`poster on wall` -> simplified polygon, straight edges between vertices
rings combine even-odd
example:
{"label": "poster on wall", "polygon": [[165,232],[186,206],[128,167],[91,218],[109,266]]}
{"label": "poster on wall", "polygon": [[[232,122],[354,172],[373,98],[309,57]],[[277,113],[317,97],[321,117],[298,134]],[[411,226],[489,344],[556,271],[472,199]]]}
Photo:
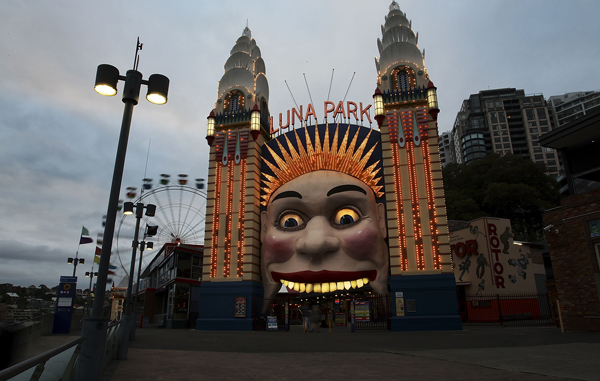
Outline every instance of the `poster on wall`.
{"label": "poster on wall", "polygon": [[246,297],[235,297],[234,316],[235,317],[246,317]]}

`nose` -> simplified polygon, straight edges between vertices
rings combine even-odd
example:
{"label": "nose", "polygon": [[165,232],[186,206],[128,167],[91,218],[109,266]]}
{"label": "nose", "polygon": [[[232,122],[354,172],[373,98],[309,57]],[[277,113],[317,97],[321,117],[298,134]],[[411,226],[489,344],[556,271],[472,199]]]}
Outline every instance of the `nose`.
{"label": "nose", "polygon": [[302,254],[317,258],[318,257],[322,257],[327,254],[336,252],[339,249],[340,245],[339,239],[333,234],[334,232],[329,222],[326,218],[319,216],[310,219],[307,224],[304,230],[304,234],[297,242],[297,251]]}

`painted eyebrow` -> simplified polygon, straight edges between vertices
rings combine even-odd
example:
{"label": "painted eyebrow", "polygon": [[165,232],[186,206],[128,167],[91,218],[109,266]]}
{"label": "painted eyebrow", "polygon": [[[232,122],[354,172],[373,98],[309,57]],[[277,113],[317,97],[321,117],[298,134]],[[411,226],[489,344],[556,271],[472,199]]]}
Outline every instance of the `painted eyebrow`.
{"label": "painted eyebrow", "polygon": [[284,191],[286,192],[282,192],[275,197],[272,201],[273,202],[277,200],[282,198],[293,197],[297,198],[302,199],[302,195],[299,193],[295,191]]}
{"label": "painted eyebrow", "polygon": [[333,188],[327,193],[327,197],[333,194],[338,193],[349,191],[357,191],[362,193],[366,195],[367,193],[364,189],[358,186],[354,185],[341,185]]}

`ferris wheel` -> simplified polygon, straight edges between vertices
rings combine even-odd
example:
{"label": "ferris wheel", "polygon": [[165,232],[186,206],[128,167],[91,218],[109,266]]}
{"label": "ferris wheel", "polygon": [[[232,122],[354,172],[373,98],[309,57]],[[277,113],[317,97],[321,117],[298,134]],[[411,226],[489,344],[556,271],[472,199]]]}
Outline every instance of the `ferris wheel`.
{"label": "ferris wheel", "polygon": [[[157,207],[154,217],[143,216],[140,222],[139,241],[153,242],[154,251],[144,251],[142,259],[142,270],[146,267],[165,243],[174,243],[200,245],[204,243],[206,196],[204,189],[204,179],[195,179],[194,184],[190,186],[187,174],[179,174],[176,183],[171,183],[171,177],[167,174],[162,174],[158,186],[154,187],[153,180],[145,178],[139,196],[135,187],[128,187],[126,194],[128,200],[134,203],[153,204]],[[132,243],[135,232],[136,219],[134,215],[122,215],[117,224],[113,246],[113,261],[115,265],[119,265],[128,277],[132,254]],[[147,225],[152,226],[158,226],[157,234],[152,237],[144,238],[144,233]],[[136,263],[137,267],[140,253],[138,249]]]}

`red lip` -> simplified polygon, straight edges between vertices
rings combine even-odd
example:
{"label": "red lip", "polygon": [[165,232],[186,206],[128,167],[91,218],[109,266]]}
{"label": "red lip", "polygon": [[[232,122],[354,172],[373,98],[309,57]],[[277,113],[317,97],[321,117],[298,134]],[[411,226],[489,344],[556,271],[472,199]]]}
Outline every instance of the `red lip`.
{"label": "red lip", "polygon": [[362,278],[368,278],[370,282],[375,280],[377,275],[377,270],[353,271],[333,271],[323,270],[318,272],[312,271],[303,271],[291,273],[287,273],[271,272],[272,277],[275,282],[278,282],[282,279],[296,283],[313,283],[336,282],[350,281]]}

